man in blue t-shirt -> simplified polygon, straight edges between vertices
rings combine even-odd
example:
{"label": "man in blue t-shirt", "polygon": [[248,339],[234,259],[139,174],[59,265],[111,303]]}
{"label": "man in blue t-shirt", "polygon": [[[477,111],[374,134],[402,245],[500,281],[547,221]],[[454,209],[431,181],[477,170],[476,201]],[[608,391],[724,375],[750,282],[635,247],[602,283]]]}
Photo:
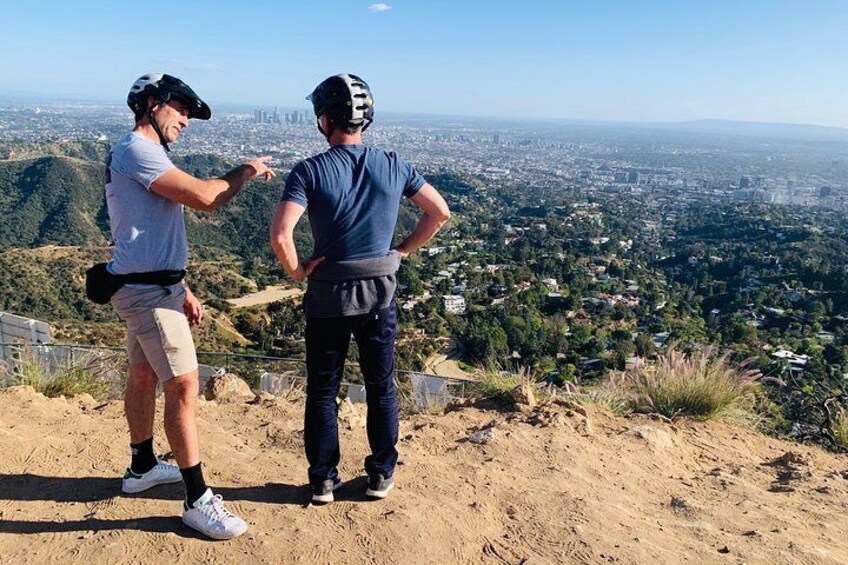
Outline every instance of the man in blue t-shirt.
{"label": "man in blue t-shirt", "polygon": [[[367,432],[371,453],[364,462],[368,478],[367,497],[384,498],[393,486],[393,474],[397,462],[398,408],[393,373],[397,314],[395,303],[396,275],[401,259],[416,251],[444,225],[451,215],[443,198],[412,166],[393,153],[363,145],[362,134],[373,120],[373,99],[368,85],[356,75],[342,74],[325,79],[308,98],[313,104],[319,131],[326,137],[331,149],[298,163],[289,174],[271,229],[271,244],[284,269],[296,280],[309,279],[304,301],[306,320],[307,391],[304,437],[313,502],[321,503],[333,502],[333,492],[342,484],[337,467],[340,459],[336,402],[351,335],[356,339],[368,402]],[[390,249],[402,196],[408,198],[424,212],[415,229],[395,249]],[[313,253],[307,261],[299,261],[292,233],[303,212],[307,210],[314,241]]]}

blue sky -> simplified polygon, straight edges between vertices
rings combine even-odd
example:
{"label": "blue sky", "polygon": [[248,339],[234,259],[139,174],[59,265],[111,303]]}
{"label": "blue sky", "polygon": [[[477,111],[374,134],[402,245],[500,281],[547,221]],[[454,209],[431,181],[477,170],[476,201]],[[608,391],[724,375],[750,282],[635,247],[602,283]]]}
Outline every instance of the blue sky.
{"label": "blue sky", "polygon": [[127,2],[3,1],[0,34],[0,95],[30,95],[121,102],[134,79],[145,72],[159,70],[180,76],[214,106],[223,102],[307,108],[304,97],[323,77],[340,72],[357,72],[371,84],[379,111],[461,115],[639,121],[670,121],[711,118],[848,126],[848,2],[832,0],[641,1],[635,0],[526,0],[522,2],[498,0],[387,0],[383,3],[349,0]]}

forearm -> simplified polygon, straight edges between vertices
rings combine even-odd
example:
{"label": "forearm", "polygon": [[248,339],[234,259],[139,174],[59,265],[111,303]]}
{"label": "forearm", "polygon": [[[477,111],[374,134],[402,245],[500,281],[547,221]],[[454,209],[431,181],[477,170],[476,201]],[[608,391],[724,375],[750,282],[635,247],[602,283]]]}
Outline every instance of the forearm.
{"label": "forearm", "polygon": [[234,196],[240,192],[245,182],[252,176],[253,172],[252,168],[247,165],[242,165],[237,167],[218,178],[209,179],[205,181],[207,185],[209,193],[208,195],[209,199],[208,210],[214,210],[230,201]]}
{"label": "forearm", "polygon": [[402,253],[410,254],[416,251],[436,234],[446,222],[447,220],[440,219],[425,213],[420,219],[414,230],[395,249]]}
{"label": "forearm", "polygon": [[291,234],[284,234],[271,239],[272,247],[279,262],[290,277],[296,278],[299,273],[300,265],[295,245]]}

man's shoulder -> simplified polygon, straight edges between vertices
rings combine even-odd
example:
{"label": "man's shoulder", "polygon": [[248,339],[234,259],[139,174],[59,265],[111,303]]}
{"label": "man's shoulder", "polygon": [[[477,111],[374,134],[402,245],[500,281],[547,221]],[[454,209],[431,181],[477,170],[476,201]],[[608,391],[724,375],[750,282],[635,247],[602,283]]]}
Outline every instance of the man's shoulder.
{"label": "man's shoulder", "polygon": [[134,132],[130,132],[117,141],[112,148],[112,152],[114,156],[126,157],[138,159],[141,158],[154,158],[159,159],[163,158],[168,159],[167,154],[162,146],[143,136]]}

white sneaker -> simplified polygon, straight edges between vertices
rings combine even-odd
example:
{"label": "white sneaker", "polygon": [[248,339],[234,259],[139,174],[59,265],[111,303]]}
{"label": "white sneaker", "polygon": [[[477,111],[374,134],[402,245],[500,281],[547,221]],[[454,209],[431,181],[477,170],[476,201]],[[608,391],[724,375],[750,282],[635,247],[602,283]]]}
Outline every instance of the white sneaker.
{"label": "white sneaker", "polygon": [[244,520],[227,510],[223,503],[221,495],[213,495],[211,489],[207,489],[203,496],[190,507],[184,503],[183,523],[213,539],[220,540],[227,540],[241,535],[248,529],[248,525]]}
{"label": "white sneaker", "polygon": [[182,481],[182,476],[178,467],[160,461],[156,466],[146,473],[142,474],[137,474],[132,471],[131,468],[127,468],[122,483],[122,491],[127,494],[132,494],[141,492],[157,485],[174,483]]}

